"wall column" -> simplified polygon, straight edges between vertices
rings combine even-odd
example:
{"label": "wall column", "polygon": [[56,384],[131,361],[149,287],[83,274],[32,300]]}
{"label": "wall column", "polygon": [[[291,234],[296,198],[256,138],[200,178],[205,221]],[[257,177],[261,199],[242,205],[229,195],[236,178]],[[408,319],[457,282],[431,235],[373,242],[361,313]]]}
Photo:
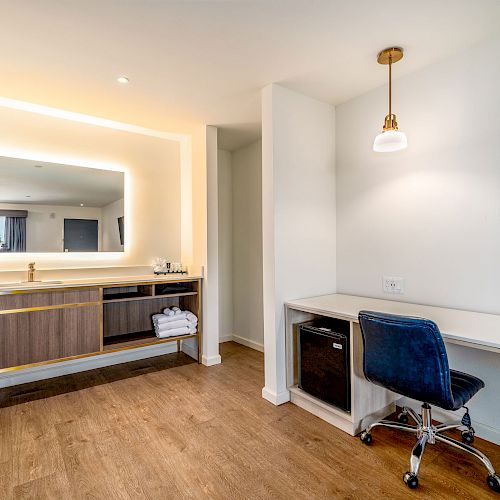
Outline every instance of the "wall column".
{"label": "wall column", "polygon": [[333,106],[273,84],[264,88],[262,92],[262,222],[263,244],[263,285],[265,384],[261,396],[277,405],[288,401],[290,397],[286,384],[286,364],[284,302],[293,299],[336,292],[336,219],[335,196],[335,111]]}
{"label": "wall column", "polygon": [[221,363],[221,358],[219,352],[219,301],[218,256],[219,245],[218,236],[218,164],[217,141],[217,128],[213,126],[206,126],[206,155],[207,189],[207,265],[205,271],[203,297],[203,348],[202,363],[207,366]]}

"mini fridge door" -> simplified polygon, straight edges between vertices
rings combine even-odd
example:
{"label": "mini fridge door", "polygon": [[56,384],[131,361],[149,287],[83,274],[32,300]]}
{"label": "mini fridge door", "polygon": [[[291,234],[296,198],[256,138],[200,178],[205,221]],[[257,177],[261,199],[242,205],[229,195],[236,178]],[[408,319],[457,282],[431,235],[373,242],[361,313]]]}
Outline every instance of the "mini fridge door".
{"label": "mini fridge door", "polygon": [[299,371],[298,382],[299,388],[319,399],[346,411],[350,411],[350,371],[349,340],[346,335],[327,331],[307,325],[299,325],[298,345],[298,365]]}

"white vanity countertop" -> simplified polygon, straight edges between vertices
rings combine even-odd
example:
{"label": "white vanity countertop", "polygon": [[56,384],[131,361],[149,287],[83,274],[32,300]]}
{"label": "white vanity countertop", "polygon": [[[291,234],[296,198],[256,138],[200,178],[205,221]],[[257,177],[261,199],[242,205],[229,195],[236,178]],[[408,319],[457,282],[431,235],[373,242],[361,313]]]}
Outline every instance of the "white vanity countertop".
{"label": "white vanity countertop", "polygon": [[444,339],[456,343],[500,353],[500,315],[474,312],[379,299],[357,296],[338,294],[328,295],[288,301],[285,305],[292,309],[338,317],[349,321],[358,322],[358,314],[360,310],[368,310],[394,314],[420,317],[430,319],[438,325]]}
{"label": "white vanity countertop", "polygon": [[0,282],[0,294],[15,291],[26,291],[46,289],[54,289],[76,287],[101,287],[124,284],[128,284],[152,282],[163,282],[200,279],[203,277],[198,275],[182,274],[159,275],[149,274],[147,275],[119,276],[120,277],[100,277],[56,280],[49,280],[30,283],[26,282]]}

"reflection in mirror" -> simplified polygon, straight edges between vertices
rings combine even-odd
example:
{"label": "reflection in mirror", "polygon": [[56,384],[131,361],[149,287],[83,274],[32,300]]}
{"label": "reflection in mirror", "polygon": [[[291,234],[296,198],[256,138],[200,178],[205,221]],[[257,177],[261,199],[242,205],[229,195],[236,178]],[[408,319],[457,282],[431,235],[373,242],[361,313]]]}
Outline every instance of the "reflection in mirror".
{"label": "reflection in mirror", "polygon": [[0,157],[0,252],[117,252],[124,250],[124,173],[120,172],[29,160]]}

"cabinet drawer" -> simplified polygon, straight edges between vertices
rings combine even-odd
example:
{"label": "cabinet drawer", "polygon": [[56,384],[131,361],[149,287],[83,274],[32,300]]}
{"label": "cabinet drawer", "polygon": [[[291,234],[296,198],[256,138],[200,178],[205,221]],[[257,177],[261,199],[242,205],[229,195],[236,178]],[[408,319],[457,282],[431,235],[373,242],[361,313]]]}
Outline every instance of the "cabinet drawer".
{"label": "cabinet drawer", "polygon": [[99,290],[95,288],[79,290],[67,290],[44,292],[39,292],[12,294],[0,296],[0,310],[22,309],[25,308],[49,306],[65,304],[96,302],[99,300]]}
{"label": "cabinet drawer", "polygon": [[47,361],[96,352],[100,351],[100,306],[89,306],[17,313],[0,315],[0,369]]}

